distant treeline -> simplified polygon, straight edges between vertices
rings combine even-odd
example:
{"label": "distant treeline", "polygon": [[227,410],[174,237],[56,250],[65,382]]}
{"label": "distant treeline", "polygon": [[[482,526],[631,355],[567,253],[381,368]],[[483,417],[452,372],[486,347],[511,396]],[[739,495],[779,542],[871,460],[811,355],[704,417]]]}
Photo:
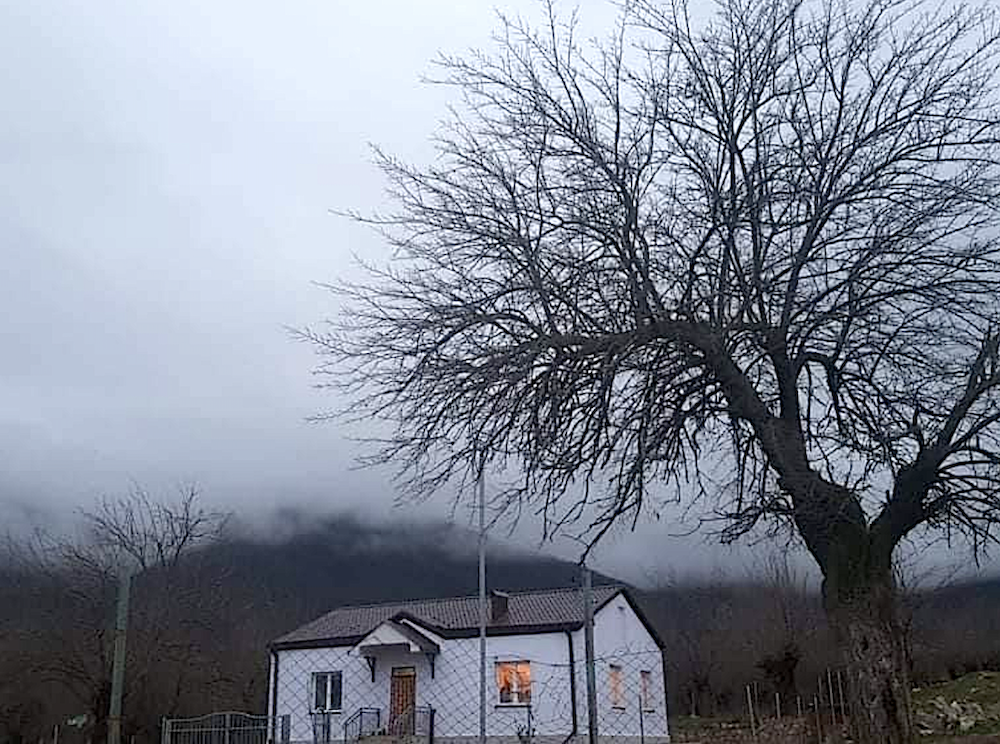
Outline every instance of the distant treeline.
{"label": "distant treeline", "polygon": [[[775,691],[780,693],[789,711],[796,695],[808,702],[819,689],[828,669],[836,671],[837,659],[818,590],[794,579],[785,567],[768,577],[736,583],[678,584],[642,594],[649,613],[665,640],[672,710],[673,715],[731,715],[744,712],[746,684],[756,683],[769,707]],[[900,617],[908,651],[912,681],[917,686],[957,677],[974,670],[1000,670],[1000,580],[987,580],[902,592]]]}

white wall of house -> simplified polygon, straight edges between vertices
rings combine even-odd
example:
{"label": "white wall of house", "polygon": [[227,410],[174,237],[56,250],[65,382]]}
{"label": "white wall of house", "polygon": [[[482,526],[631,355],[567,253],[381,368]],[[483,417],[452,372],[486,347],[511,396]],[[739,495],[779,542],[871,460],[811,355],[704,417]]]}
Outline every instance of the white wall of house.
{"label": "white wall of house", "polygon": [[[594,618],[594,635],[598,728],[601,737],[638,737],[643,734],[647,739],[661,739],[668,736],[664,667],[662,654],[654,639],[623,596],[619,594],[598,611]],[[583,664],[585,653],[584,630],[574,632],[575,652],[577,666],[580,727],[585,733],[588,720],[585,670]],[[620,683],[618,700],[612,700],[611,666],[619,667]],[[640,705],[642,690],[642,672],[649,672],[649,689],[644,704]]]}
{"label": "white wall of house", "polygon": [[[312,673],[341,671],[343,676],[342,712],[333,718],[333,737],[342,738],[344,722],[361,707],[381,708],[383,726],[388,715],[390,680],[393,666],[410,666],[416,669],[416,704],[436,709],[435,736],[439,739],[475,741],[479,728],[479,638],[441,639],[425,632],[441,646],[431,674],[431,662],[425,655],[400,652],[382,653],[377,657],[374,682],[367,661],[344,647],[278,651],[277,706],[268,712],[275,716],[290,715],[292,741],[311,741]],[[487,641],[488,737],[515,742],[530,726],[539,741],[561,742],[572,730],[573,702],[571,693],[569,639],[564,631],[538,634],[489,636]],[[621,594],[596,613],[594,629],[600,738],[638,738],[642,732],[648,742],[665,740],[667,733],[663,671],[660,650]],[[494,665],[506,661],[529,661],[531,666],[531,706],[500,704]],[[575,660],[578,736],[585,741],[587,718],[583,630],[570,633]],[[640,714],[641,671],[650,671],[651,698]],[[611,664],[620,667],[620,695],[613,701],[610,686]]]}

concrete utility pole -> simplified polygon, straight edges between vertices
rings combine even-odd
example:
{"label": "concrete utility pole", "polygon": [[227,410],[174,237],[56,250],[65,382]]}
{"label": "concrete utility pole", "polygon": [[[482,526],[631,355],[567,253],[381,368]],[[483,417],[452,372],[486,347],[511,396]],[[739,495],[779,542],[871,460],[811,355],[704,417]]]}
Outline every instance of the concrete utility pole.
{"label": "concrete utility pole", "polygon": [[486,638],[487,619],[488,611],[486,585],[486,562],[485,553],[486,539],[484,470],[485,458],[480,461],[480,469],[478,477],[479,539],[478,559],[479,563],[479,626],[480,678],[479,733],[479,744],[486,744],[487,677],[486,654],[487,647]]}
{"label": "concrete utility pole", "polygon": [[122,704],[126,655],[126,640],[131,578],[131,571],[121,566],[120,571],[115,624],[111,696],[109,710],[107,743],[112,744],[121,744]]}
{"label": "concrete utility pole", "polygon": [[592,577],[590,569],[584,565],[583,570],[584,637],[585,641],[585,661],[588,717],[588,744],[598,744],[598,719],[596,685],[595,657],[594,653]]}

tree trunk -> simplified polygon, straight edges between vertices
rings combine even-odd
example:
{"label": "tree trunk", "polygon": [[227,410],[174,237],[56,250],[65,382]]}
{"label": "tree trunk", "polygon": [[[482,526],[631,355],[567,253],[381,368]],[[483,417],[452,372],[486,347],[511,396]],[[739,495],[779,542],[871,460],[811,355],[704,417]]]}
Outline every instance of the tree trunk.
{"label": "tree trunk", "polygon": [[895,587],[891,572],[886,570],[883,575],[872,577],[863,582],[852,582],[852,586],[835,588],[825,581],[824,590],[828,618],[835,634],[840,653],[848,673],[848,691],[852,732],[856,744],[910,744],[915,740],[909,675],[901,629],[898,622]]}

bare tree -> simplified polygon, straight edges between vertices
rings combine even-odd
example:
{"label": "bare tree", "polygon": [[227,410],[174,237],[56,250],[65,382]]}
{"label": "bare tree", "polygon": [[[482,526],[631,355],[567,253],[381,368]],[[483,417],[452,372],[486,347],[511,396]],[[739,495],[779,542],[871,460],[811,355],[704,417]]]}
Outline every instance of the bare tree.
{"label": "bare tree", "polygon": [[759,657],[756,665],[772,688],[788,706],[792,705],[800,689],[797,682],[807,646],[825,647],[818,637],[821,631],[812,613],[810,592],[803,577],[792,562],[789,547],[786,545],[762,556],[753,575],[748,576],[748,584],[757,588],[759,599],[764,606],[764,617],[755,623],[746,623],[757,626],[746,632],[758,634],[759,640]]}
{"label": "bare tree", "polygon": [[1000,109],[997,102],[998,29],[992,10],[963,6],[947,11],[922,0],[723,0],[712,23],[696,30],[682,5],[633,2],[609,42],[584,49],[552,9],[541,32],[504,19],[494,53],[442,58],[442,81],[456,87],[466,102],[436,138],[439,157],[432,166],[413,166],[379,154],[397,211],[360,219],[382,228],[395,257],[362,284],[336,285],[348,308],[328,330],[304,332],[322,354],[330,385],[351,394],[350,414],[384,420],[393,428],[371,460],[395,465],[408,492],[419,497],[456,480],[466,489],[480,450],[493,468],[522,473],[504,494],[512,505],[534,504],[552,530],[583,519],[593,538],[674,498],[722,520],[727,540],[759,528],[792,527],[823,572],[825,605],[850,675],[859,742],[912,742],[911,702],[895,607],[892,559],[896,546],[916,529],[937,529],[947,540],[963,534],[977,552],[995,537],[1000,473],[1000,274],[998,244]]}
{"label": "bare tree", "polygon": [[[125,696],[132,709],[142,709],[150,695],[161,694],[154,704],[161,715],[169,710],[170,700],[162,695],[164,685],[192,672],[207,608],[212,604],[214,593],[203,586],[191,585],[190,570],[182,576],[177,570],[181,560],[194,549],[220,537],[226,516],[201,507],[196,489],[185,489],[173,503],[158,501],[137,487],[125,496],[101,499],[93,511],[82,513],[82,528],[78,536],[62,536],[39,532],[30,541],[9,541],[7,561],[15,570],[20,586],[16,588],[24,607],[24,617],[14,619],[11,627],[25,658],[21,673],[41,684],[56,684],[69,695],[77,713],[81,707],[91,716],[90,741],[104,742],[111,691],[113,633],[112,620],[118,577],[124,562],[140,569],[131,614]],[[142,726],[137,717],[132,717],[132,733]]]}
{"label": "bare tree", "polygon": [[746,600],[753,591],[736,585],[710,582],[703,584],[670,582],[657,585],[644,600],[661,631],[667,650],[664,655],[671,683],[667,692],[675,711],[696,716],[738,715],[745,707],[744,686],[753,680],[757,658],[753,646],[753,636],[763,618],[759,606]]}

